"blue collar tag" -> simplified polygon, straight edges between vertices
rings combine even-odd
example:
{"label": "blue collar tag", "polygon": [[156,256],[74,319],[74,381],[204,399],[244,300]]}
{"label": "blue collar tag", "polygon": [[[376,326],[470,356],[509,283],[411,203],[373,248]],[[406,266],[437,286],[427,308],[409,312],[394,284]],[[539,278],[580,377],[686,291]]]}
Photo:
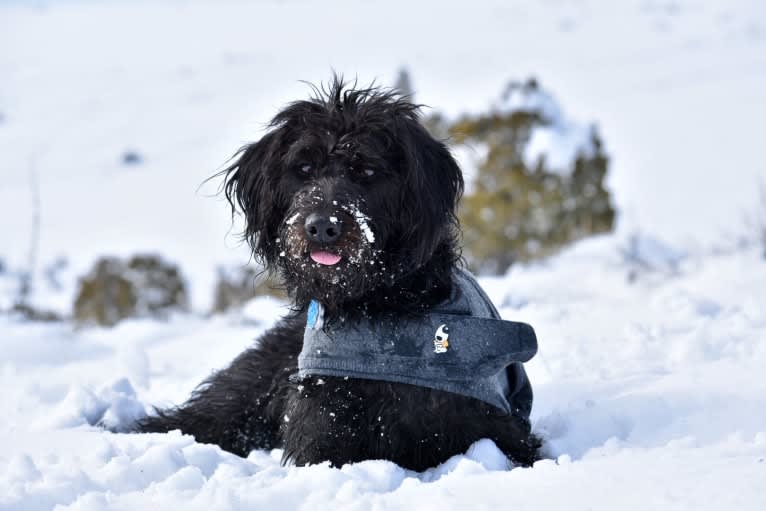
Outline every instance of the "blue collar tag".
{"label": "blue collar tag", "polygon": [[306,327],[310,329],[317,330],[321,329],[323,327],[324,319],[324,312],[323,308],[321,304],[315,300],[312,300],[309,305],[307,317],[307,323]]}

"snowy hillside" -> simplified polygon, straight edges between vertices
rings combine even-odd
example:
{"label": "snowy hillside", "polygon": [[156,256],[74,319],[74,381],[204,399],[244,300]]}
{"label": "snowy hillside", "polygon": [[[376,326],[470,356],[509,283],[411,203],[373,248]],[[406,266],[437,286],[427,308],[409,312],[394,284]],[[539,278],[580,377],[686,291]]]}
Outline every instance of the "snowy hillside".
{"label": "snowy hillside", "polygon": [[[458,2],[336,1],[330,9],[322,1],[162,1],[158,2],[24,1],[0,2],[0,256],[11,269],[26,263],[32,225],[30,172],[37,176],[41,207],[40,266],[64,255],[74,275],[83,274],[96,256],[154,250],[181,264],[190,279],[193,306],[207,311],[215,265],[242,261],[247,254],[229,233],[228,210],[214,194],[217,182],[198,187],[242,144],[259,137],[264,125],[285,102],[306,97],[310,89],[298,80],[327,81],[331,68],[366,82],[392,83],[400,66],[410,69],[417,99],[449,115],[486,110],[509,81],[536,76],[556,97],[570,119],[598,125],[612,162],[609,180],[619,211],[620,231],[645,230],[663,238],[708,244],[739,230],[744,210],[756,201],[757,177],[766,175],[766,161],[761,154],[762,120],[766,118],[766,10],[759,0],[522,1],[492,0],[467,10]],[[140,165],[123,165],[122,158],[131,151],[141,157]]]}
{"label": "snowy hillside", "polygon": [[[0,510],[205,509],[742,509],[766,510],[766,260],[743,216],[756,208],[758,178],[766,180],[761,126],[766,116],[766,8],[760,0],[488,1],[466,7],[455,2],[308,2],[300,0],[126,2],[0,0],[0,311],[9,309],[15,292],[13,275],[28,265],[35,198],[39,194],[40,234],[33,303],[68,315],[78,278],[98,256],[156,252],[180,265],[189,284],[193,311],[163,321],[131,320],[110,329],[75,329],[68,323],[31,323],[0,314]],[[536,393],[533,428],[546,439],[549,458],[530,468],[509,470],[492,442],[481,441],[467,453],[420,475],[374,459],[339,469],[280,467],[278,452],[254,452],[245,460],[178,434],[142,436],[106,433],[93,424],[123,425],[150,406],[181,402],[201,379],[228,362],[283,313],[284,303],[259,297],[241,312],[208,317],[217,265],[244,265],[249,255],[233,233],[227,205],[214,196],[217,181],[198,188],[243,143],[258,137],[269,118],[285,102],[307,96],[308,88],[297,80],[326,81],[332,68],[361,80],[391,82],[402,64],[411,72],[418,100],[450,115],[485,110],[507,82],[537,76],[554,94],[574,123],[597,123],[612,162],[609,179],[620,214],[617,234],[584,241],[544,264],[514,267],[507,276],[481,280],[505,318],[531,323],[537,330],[541,351],[527,367]]]}

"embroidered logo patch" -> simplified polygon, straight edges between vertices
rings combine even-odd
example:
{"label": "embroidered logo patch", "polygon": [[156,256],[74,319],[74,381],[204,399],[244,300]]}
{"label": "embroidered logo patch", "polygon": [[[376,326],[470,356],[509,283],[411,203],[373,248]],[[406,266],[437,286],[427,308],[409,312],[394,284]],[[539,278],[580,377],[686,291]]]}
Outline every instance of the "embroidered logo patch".
{"label": "embroidered logo patch", "polygon": [[314,329],[321,329],[323,326],[323,319],[324,313],[322,305],[318,301],[312,300],[309,305],[307,316],[307,328]]}
{"label": "embroidered logo patch", "polygon": [[434,345],[434,353],[443,353],[447,352],[449,345],[448,339],[449,337],[449,328],[444,324],[439,326],[435,334],[435,337],[433,341]]}

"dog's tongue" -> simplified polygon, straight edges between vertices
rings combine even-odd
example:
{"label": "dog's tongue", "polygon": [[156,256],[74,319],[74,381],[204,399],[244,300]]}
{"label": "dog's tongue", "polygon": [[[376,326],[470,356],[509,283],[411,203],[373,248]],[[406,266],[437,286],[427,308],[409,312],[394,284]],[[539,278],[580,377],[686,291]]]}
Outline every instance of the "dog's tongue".
{"label": "dog's tongue", "polygon": [[323,265],[333,265],[337,263],[341,260],[341,256],[330,252],[324,251],[312,251],[310,254],[311,259],[316,262]]}

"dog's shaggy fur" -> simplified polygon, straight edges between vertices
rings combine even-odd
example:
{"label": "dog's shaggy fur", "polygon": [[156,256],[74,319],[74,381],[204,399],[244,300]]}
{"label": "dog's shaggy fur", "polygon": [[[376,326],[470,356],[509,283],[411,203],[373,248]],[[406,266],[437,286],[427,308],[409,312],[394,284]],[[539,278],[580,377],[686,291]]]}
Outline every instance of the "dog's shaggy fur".
{"label": "dog's shaggy fur", "polygon": [[[284,461],[302,465],[329,461],[335,466],[367,459],[388,459],[406,468],[421,471],[465,451],[476,440],[489,437],[516,464],[529,465],[538,458],[539,440],[531,435],[528,420],[504,413],[489,404],[456,394],[405,384],[349,378],[314,377],[293,383],[289,377],[296,373],[309,301],[318,300],[324,307],[327,321],[347,321],[359,316],[418,315],[451,296],[451,272],[460,261],[455,209],[463,188],[461,171],[445,146],[430,136],[419,122],[417,106],[391,92],[377,88],[346,87],[337,77],[327,89],[317,89],[310,100],[291,103],[274,118],[266,136],[242,149],[225,173],[225,193],[233,207],[242,210],[246,221],[245,236],[255,256],[279,274],[293,301],[295,311],[266,333],[227,368],[212,375],[197,388],[186,403],[145,418],[135,426],[139,432],[162,432],[177,429],[242,456],[254,449],[284,448]],[[337,265],[319,264],[311,255],[321,251],[342,256]]]}

